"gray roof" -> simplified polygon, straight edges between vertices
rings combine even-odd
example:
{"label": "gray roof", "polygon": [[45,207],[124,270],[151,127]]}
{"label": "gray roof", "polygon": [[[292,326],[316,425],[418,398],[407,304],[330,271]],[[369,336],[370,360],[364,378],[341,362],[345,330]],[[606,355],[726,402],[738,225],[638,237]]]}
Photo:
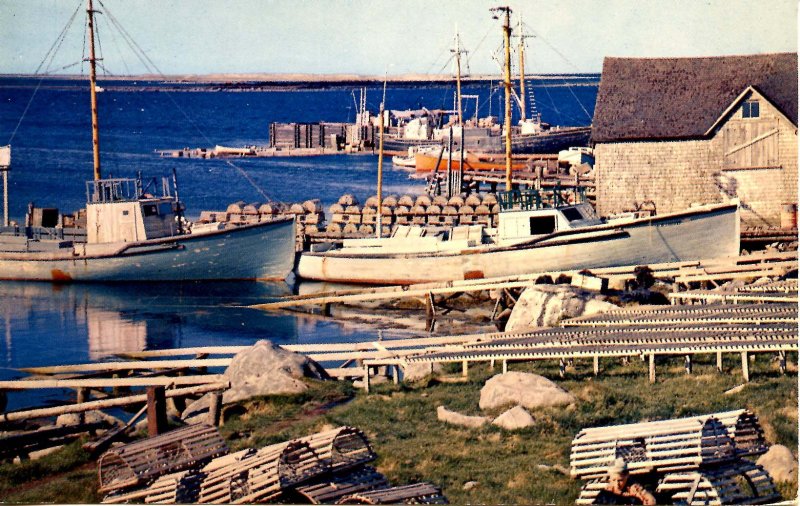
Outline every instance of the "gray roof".
{"label": "gray roof", "polygon": [[779,53],[754,55],[693,58],[605,58],[593,122],[592,141],[607,142],[626,140],[699,138],[703,136],[741,93],[752,85],[797,126],[798,62],[796,53]]}

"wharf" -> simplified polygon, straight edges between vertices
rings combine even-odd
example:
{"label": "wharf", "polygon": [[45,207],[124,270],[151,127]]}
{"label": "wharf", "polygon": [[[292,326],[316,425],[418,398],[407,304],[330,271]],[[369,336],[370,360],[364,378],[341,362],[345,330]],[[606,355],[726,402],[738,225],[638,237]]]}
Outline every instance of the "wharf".
{"label": "wharf", "polygon": [[296,157],[330,155],[345,154],[372,154],[371,150],[338,149],[322,147],[302,148],[280,148],[264,146],[250,146],[235,148],[217,146],[213,148],[190,148],[159,150],[155,151],[159,156],[165,158],[187,158],[202,159],[225,158],[261,158],[284,157]]}

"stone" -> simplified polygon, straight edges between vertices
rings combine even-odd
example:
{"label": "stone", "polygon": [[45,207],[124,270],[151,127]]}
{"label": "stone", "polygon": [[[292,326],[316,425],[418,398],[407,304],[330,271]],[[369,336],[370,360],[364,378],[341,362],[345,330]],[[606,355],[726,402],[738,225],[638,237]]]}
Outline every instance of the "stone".
{"label": "stone", "polygon": [[509,405],[518,405],[530,409],[536,409],[541,407],[567,405],[576,401],[575,397],[548,379],[532,373],[514,372],[508,372],[504,374],[496,375],[489,379],[481,390],[479,405],[482,410],[493,409]]}
{"label": "stone", "polygon": [[568,286],[556,285],[540,285],[529,285],[522,293],[515,305],[505,327],[506,332],[519,332],[538,327],[550,327],[558,325],[564,319],[587,315],[603,313],[618,308],[614,304],[608,303],[600,296]]}
{"label": "stone", "polygon": [[443,406],[437,406],[437,419],[446,423],[474,428],[480,427],[490,422],[490,418],[481,416],[472,416],[464,415],[454,411],[449,410]]}
{"label": "stone", "polygon": [[508,430],[513,430],[520,429],[532,426],[536,422],[529,412],[520,406],[516,406],[506,411],[495,419],[492,424]]}
{"label": "stone", "polygon": [[466,481],[462,487],[462,490],[466,491],[471,490],[477,487],[479,483],[476,481]]}
{"label": "stone", "polygon": [[403,381],[409,382],[413,382],[421,380],[433,375],[441,373],[442,369],[442,365],[438,363],[408,363],[403,370]]}
{"label": "stone", "polygon": [[767,452],[758,459],[756,463],[764,468],[776,482],[797,481],[798,476],[797,474],[798,462],[788,447],[781,445],[773,445]]}
{"label": "stone", "polygon": [[[84,413],[84,423],[106,422],[110,427],[120,427],[125,425],[122,421],[101,411],[93,410],[95,411],[88,411]],[[60,427],[77,425],[81,422],[79,421],[80,413],[66,413],[58,416],[56,420],[55,425]]]}
{"label": "stone", "polygon": [[723,392],[724,395],[732,395],[736,394],[740,392],[746,388],[747,384],[745,383],[746,384],[741,384],[731,388]]}
{"label": "stone", "polygon": [[[329,378],[322,368],[312,360],[303,355],[285,350],[267,340],[260,340],[250,347],[237,353],[222,376],[231,383],[231,387],[223,393],[223,404],[228,404],[260,396],[284,394],[297,394],[305,392],[308,388],[302,379],[309,378],[322,380]],[[199,414],[207,411],[211,395],[207,394],[188,406],[181,415],[183,419],[196,418]]]}

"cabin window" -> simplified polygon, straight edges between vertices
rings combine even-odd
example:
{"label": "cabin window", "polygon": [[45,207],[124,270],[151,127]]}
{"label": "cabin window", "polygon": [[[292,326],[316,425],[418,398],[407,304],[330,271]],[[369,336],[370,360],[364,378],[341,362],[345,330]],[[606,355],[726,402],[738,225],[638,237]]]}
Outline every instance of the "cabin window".
{"label": "cabin window", "polygon": [[162,203],[159,208],[159,214],[164,216],[168,215],[173,212],[171,211],[173,210],[172,205],[170,202],[165,202],[167,203]]}
{"label": "cabin window", "polygon": [[129,211],[127,210],[123,210],[122,213],[123,216],[127,216],[129,215]]}
{"label": "cabin window", "polygon": [[759,102],[755,100],[744,102],[742,110],[742,118],[758,118],[760,114],[759,106]]}
{"label": "cabin window", "polygon": [[154,216],[158,215],[157,205],[153,204],[146,204],[142,206],[142,208],[143,216],[147,217],[150,216]]}
{"label": "cabin window", "polygon": [[555,231],[556,223],[556,218],[553,214],[548,216],[529,217],[530,231],[530,235],[537,235],[553,233]]}
{"label": "cabin window", "polygon": [[573,221],[580,220],[584,219],[582,214],[574,206],[569,208],[565,208],[561,210],[561,211],[568,221],[572,222]]}

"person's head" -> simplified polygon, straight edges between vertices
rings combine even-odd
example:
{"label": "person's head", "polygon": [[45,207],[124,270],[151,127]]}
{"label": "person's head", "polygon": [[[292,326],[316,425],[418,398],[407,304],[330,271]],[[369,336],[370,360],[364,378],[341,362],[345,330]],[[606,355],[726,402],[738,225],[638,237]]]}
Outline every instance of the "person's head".
{"label": "person's head", "polygon": [[620,489],[624,488],[627,482],[629,474],[627,464],[623,458],[617,458],[608,470],[608,480],[610,485],[616,489]]}

